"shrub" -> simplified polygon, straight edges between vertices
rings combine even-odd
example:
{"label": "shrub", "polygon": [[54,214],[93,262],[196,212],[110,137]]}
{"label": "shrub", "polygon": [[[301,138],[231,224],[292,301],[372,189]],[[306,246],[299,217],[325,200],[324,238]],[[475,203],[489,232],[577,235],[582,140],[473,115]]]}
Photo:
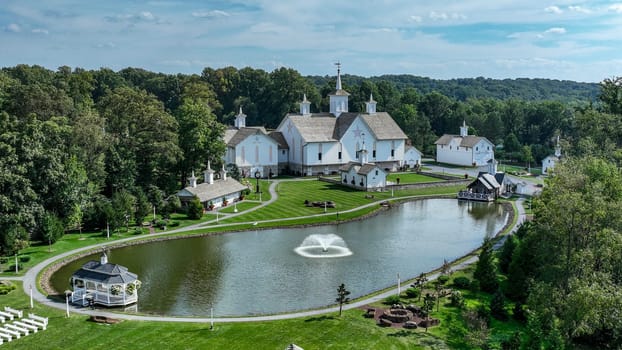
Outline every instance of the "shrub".
{"label": "shrub", "polygon": [[176,227],[180,225],[181,224],[177,221],[170,221],[168,224],[168,226],[172,227]]}
{"label": "shrub", "polygon": [[19,261],[22,263],[25,263],[30,261],[31,257],[28,255],[23,256],[19,257]]}
{"label": "shrub", "polygon": [[138,227],[136,229],[135,227],[132,233],[136,235],[140,235],[140,234],[144,233],[143,229]]}
{"label": "shrub", "polygon": [[464,276],[460,276],[455,278],[454,277],[453,284],[456,288],[463,289],[468,289],[471,285],[471,280],[468,278]]}
{"label": "shrub", "polygon": [[11,282],[7,281],[3,281],[1,282],[0,283],[0,295],[5,295],[12,291],[16,289],[16,285]]}
{"label": "shrub", "polygon": [[437,280],[442,284],[444,285],[445,284],[449,281],[450,277],[447,275],[446,275],[442,274],[444,275],[440,275]]}
{"label": "shrub", "polygon": [[417,298],[420,296],[421,292],[422,291],[418,288],[408,288],[405,293],[408,298]]}
{"label": "shrub", "polygon": [[191,202],[189,203],[188,210],[187,214],[189,219],[194,220],[200,219],[203,215],[203,206],[199,199],[195,196]]}
{"label": "shrub", "polygon": [[384,299],[383,303],[387,305],[391,305],[400,303],[400,297],[397,295],[390,295]]}
{"label": "shrub", "polygon": [[0,264],[4,264],[8,262],[8,258],[6,257],[0,257]]}
{"label": "shrub", "polygon": [[166,227],[167,221],[165,220],[159,220],[156,222],[156,226],[161,229],[164,229]]}
{"label": "shrub", "polygon": [[505,297],[500,289],[493,295],[490,304],[490,311],[492,316],[497,319],[501,321],[506,321],[508,318],[508,314],[505,308]]}
{"label": "shrub", "polygon": [[465,306],[465,303],[464,298],[461,292],[459,291],[452,291],[452,292],[450,296],[451,305],[457,307],[461,308]]}

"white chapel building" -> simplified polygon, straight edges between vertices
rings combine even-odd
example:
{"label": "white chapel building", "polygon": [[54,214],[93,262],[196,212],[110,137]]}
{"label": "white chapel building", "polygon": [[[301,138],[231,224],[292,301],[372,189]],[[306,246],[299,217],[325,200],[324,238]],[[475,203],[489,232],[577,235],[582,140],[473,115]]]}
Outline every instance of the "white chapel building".
{"label": "white chapel building", "polygon": [[226,164],[236,164],[243,178],[244,177],[253,177],[258,172],[262,178],[276,176],[278,173],[279,162],[286,159],[287,145],[284,141],[281,134],[277,132],[267,132],[264,127],[250,127],[246,126],[246,117],[241,108],[235,118],[235,125],[225,130],[224,141],[226,145],[226,149],[224,160]]}
{"label": "white chapel building", "polygon": [[464,121],[460,129],[460,135],[456,135],[446,134],[442,136],[435,142],[436,146],[436,162],[465,166],[486,166],[490,160],[494,160],[494,144],[484,137],[468,135],[468,127]]}
{"label": "white chapel building", "polygon": [[376,103],[371,95],[364,112],[356,113],[348,112],[348,92],[342,89],[339,64],[338,66],[336,88],[329,96],[331,111],[322,113],[310,113],[310,103],[304,95],[299,113],[290,113],[285,116],[276,130],[287,144],[287,152],[283,149],[281,153],[287,156],[287,162],[279,163],[279,167],[299,175],[338,174],[341,167],[351,162],[361,163],[363,145],[366,144],[368,161],[373,163],[381,169],[395,171],[403,164],[407,136],[387,112],[376,112]]}
{"label": "white chapel building", "polygon": [[541,171],[543,175],[548,175],[549,173],[561,159],[561,147],[559,143],[559,137],[558,135],[554,154],[546,157],[542,160],[542,171]]}

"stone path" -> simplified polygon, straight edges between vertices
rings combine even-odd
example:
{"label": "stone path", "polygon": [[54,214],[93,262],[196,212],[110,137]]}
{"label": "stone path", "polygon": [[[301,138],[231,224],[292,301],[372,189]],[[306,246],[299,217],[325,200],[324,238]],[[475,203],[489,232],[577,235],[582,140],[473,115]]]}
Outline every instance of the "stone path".
{"label": "stone path", "polygon": [[[314,316],[339,311],[338,306],[292,313],[263,316],[208,318],[152,316],[115,313],[103,310],[96,310],[70,305],[70,312],[88,315],[98,315],[121,319],[147,321],[186,322],[245,322],[278,320]],[[65,303],[50,299],[36,288],[36,277],[46,266],[71,255],[78,253],[138,239],[138,237],[127,238],[81,248],[54,256],[45,260],[28,270],[23,277],[1,277],[0,279],[9,279],[23,282],[23,289],[28,295],[31,287],[34,300],[47,306],[64,310],[66,307]],[[399,289],[397,287],[372,296],[360,299],[345,305],[343,309],[352,309],[383,300],[388,296],[397,294]],[[270,204],[278,198],[276,188],[280,180],[274,180],[269,187],[271,199],[260,204],[260,205],[243,212],[228,214],[227,217],[232,217],[255,210]],[[156,233],[150,236],[166,235],[173,233],[192,230],[216,223],[216,220],[212,220],[206,222],[160,233]],[[516,223],[512,228],[513,233],[524,220],[525,214],[522,204],[524,199],[520,198],[516,203],[518,211],[518,218]],[[452,270],[460,270],[477,261],[477,256],[472,256],[453,266]],[[344,213],[379,204],[380,200],[350,210],[342,211]],[[209,227],[224,227],[232,225],[237,225],[241,223],[213,225]],[[427,276],[430,281],[438,277],[438,272]],[[334,215],[333,213],[308,215],[307,217],[314,217],[328,215]],[[503,243],[504,238],[495,245],[497,250]],[[283,221],[284,219],[258,221],[263,222]],[[415,198],[418,196],[398,197],[402,198]],[[402,290],[409,285],[404,284]],[[301,219],[298,217],[291,220]]]}

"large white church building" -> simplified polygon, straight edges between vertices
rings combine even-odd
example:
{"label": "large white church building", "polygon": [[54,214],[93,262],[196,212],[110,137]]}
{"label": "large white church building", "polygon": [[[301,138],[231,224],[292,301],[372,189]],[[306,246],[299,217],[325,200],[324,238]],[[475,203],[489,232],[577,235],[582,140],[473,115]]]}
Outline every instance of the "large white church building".
{"label": "large white church building", "polygon": [[367,161],[389,171],[395,171],[403,164],[407,136],[387,112],[376,112],[376,103],[371,95],[364,112],[348,112],[348,92],[342,89],[339,64],[338,66],[336,88],[329,96],[330,108],[329,112],[317,113],[310,113],[310,104],[305,95],[300,105],[300,113],[288,113],[275,131],[286,141],[287,147],[280,148],[281,156],[287,155],[287,161],[279,164],[280,171],[288,170],[294,174],[303,175],[336,174],[342,166],[351,162],[363,162],[361,150],[367,150]]}

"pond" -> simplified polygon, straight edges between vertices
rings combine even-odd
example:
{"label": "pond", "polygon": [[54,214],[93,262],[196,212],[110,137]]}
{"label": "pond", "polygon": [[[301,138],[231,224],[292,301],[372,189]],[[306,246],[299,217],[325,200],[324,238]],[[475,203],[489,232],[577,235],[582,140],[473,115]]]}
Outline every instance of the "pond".
{"label": "pond", "polygon": [[[486,235],[493,235],[502,228],[508,217],[500,205],[488,203],[464,202],[453,199],[428,199],[403,203],[368,219],[335,225],[290,229],[259,230],[155,242],[114,249],[108,255],[109,262],[122,265],[138,275],[142,282],[137,309],[139,313],[175,316],[209,316],[212,306],[215,316],[243,316],[289,312],[322,307],[334,304],[337,288],[342,282],[351,293],[350,298],[356,298],[396,284],[398,272],[402,279],[411,278],[440,266],[444,259],[451,260],[460,257],[478,247]],[[294,251],[310,234],[335,234],[342,238],[352,255],[323,259],[310,258],[298,254]],[[52,285],[58,292],[67,289],[70,276],[88,260],[100,260],[98,254],[82,258],[63,267],[52,276]]]}

